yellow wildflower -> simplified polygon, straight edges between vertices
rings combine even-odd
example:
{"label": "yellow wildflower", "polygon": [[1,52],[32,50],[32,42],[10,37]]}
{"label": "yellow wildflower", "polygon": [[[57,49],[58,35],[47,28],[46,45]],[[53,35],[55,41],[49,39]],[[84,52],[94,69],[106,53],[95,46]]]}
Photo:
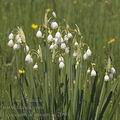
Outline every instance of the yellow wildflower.
{"label": "yellow wildflower", "polygon": [[37,29],[38,27],[38,25],[37,24],[33,24],[31,25],[32,29]]}
{"label": "yellow wildflower", "polygon": [[25,74],[25,70],[23,70],[19,69],[18,72],[20,75],[23,74]]}

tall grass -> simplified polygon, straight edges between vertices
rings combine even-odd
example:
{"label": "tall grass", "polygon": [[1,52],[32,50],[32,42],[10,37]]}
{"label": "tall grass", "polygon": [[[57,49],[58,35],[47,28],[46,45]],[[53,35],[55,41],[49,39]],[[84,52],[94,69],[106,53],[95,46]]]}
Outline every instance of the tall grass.
{"label": "tall grass", "polygon": [[[119,71],[119,67],[120,63],[119,59],[120,55],[120,44],[119,40],[120,34],[120,23],[119,25],[120,17],[120,1],[118,0],[103,1],[97,0],[56,0],[25,0],[14,0],[8,1],[0,0],[0,17],[1,15],[0,24],[0,91],[0,109],[0,115],[1,119],[5,120],[10,119],[16,119],[20,120],[25,119],[35,120],[39,119],[52,120],[80,120],[78,119],[85,120],[119,120],[120,115],[119,114],[120,110],[119,106],[120,100],[119,91],[120,93]],[[46,8],[50,8],[55,10],[58,17],[58,21],[62,24],[64,18],[68,24],[73,27],[76,23],[79,27],[81,32],[84,37],[84,42],[88,44],[92,50],[93,54],[91,61],[96,63],[97,76],[94,78],[89,77],[91,76],[86,76],[86,72],[88,67],[90,63],[88,62],[82,61],[76,71],[75,66],[75,61],[73,58],[71,53],[65,57],[65,68],[62,70],[60,70],[57,63],[51,61],[51,54],[48,48],[42,43],[36,42],[35,31],[31,29],[31,24],[34,23],[41,25],[44,21],[44,15]],[[39,62],[39,66],[40,66],[36,72],[33,70],[31,65],[27,65],[23,62],[25,55],[22,51],[14,51],[7,46],[8,38],[8,34],[18,26],[21,26],[25,33],[27,42],[30,47],[36,49],[38,48],[38,44],[41,44],[41,48],[43,53],[43,62]],[[109,56],[112,58],[112,63],[116,69],[117,73],[115,79],[108,82],[104,82],[105,67]],[[25,74],[18,75],[18,69],[25,69]],[[115,38],[115,42],[111,45],[112,44],[108,45],[108,41]]]}

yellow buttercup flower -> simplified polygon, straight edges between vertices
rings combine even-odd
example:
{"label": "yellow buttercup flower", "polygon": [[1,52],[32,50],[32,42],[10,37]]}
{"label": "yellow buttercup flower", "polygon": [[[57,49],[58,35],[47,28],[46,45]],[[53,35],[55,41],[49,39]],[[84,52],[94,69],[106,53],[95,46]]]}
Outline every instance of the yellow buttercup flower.
{"label": "yellow buttercup flower", "polygon": [[37,29],[38,27],[38,25],[37,24],[33,24],[31,25],[32,29]]}
{"label": "yellow buttercup flower", "polygon": [[20,70],[18,72],[21,76],[21,74],[25,74],[25,70],[18,69]]}

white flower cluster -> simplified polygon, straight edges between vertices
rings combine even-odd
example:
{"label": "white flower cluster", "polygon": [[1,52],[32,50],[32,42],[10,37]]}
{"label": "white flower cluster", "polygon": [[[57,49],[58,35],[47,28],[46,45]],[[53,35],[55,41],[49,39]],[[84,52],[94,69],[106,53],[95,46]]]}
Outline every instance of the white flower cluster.
{"label": "white flower cluster", "polygon": [[[68,54],[69,52],[69,46],[68,41],[65,40],[62,36],[62,34],[58,31],[56,32],[54,38],[50,33],[47,38],[47,39],[50,45],[49,49],[52,50],[57,49],[61,49],[63,51]],[[70,39],[69,37],[68,40]]]}
{"label": "white flower cluster", "polygon": [[114,67],[111,67],[109,71],[110,72],[106,72],[104,77],[104,81],[108,81],[114,78],[114,76],[116,73],[116,71]]}
{"label": "white flower cluster", "polygon": [[61,55],[59,58],[59,68],[62,69],[63,69],[65,65],[64,63],[64,59]]}
{"label": "white flower cluster", "polygon": [[[71,48],[74,48],[73,55],[76,59],[76,63],[78,63],[77,66],[79,65],[79,62],[81,58],[81,55],[82,55],[83,59],[86,60],[92,55],[92,53],[90,49],[87,44],[87,49],[84,55],[83,55],[80,53],[82,53],[81,51],[83,47],[83,46],[80,45],[80,44],[82,37],[81,35],[81,38],[76,37],[78,36],[77,29],[75,30],[73,30],[67,26],[63,27],[65,26],[59,26],[57,22],[56,21],[56,13],[54,12],[52,12],[52,16],[55,18],[51,19],[53,20],[49,19],[48,23],[45,28],[41,26],[41,31],[40,28],[38,30],[36,34],[37,39],[38,38],[43,38],[47,40],[43,40],[48,44],[49,48],[53,54],[55,54],[59,53],[59,55],[54,55],[52,56],[57,56],[61,55],[64,56],[65,54],[69,54]],[[63,62],[59,63],[59,66],[61,68],[60,66],[64,66],[65,62],[61,61]],[[42,32],[42,31],[42,30],[47,32],[48,33]],[[80,40],[77,40],[78,39]]]}
{"label": "white flower cluster", "polygon": [[[36,37],[39,38],[43,38],[43,41],[46,42],[47,45],[52,53],[52,54],[56,54],[59,53],[59,55],[52,55],[55,56],[60,56],[60,55],[64,56],[64,54],[69,54],[70,48],[70,43],[69,45],[70,41],[72,45],[71,39],[73,38],[73,34],[70,31],[70,30],[60,26],[58,24],[56,21],[56,14],[53,10],[52,14],[53,18],[51,21],[48,21],[48,25],[45,25],[48,27],[44,27],[44,25],[42,26],[41,24],[41,28],[39,28],[36,34]],[[64,61],[60,61],[62,62],[59,62],[59,68],[63,69],[61,68],[63,68],[65,64],[64,65]],[[46,33],[42,31],[46,31],[48,33]]]}
{"label": "white flower cluster", "polygon": [[85,60],[87,60],[92,54],[92,52],[89,47],[88,47],[87,51],[84,53],[83,58]]}
{"label": "white flower cluster", "polygon": [[25,58],[25,61],[28,63],[33,63],[33,61],[32,56],[28,53]]}
{"label": "white flower cluster", "polygon": [[29,51],[29,46],[26,44],[25,39],[24,33],[21,28],[18,28],[18,29],[17,33],[13,34],[13,32],[10,33],[8,37],[9,41],[8,42],[8,46],[12,48],[14,49],[12,50],[17,50],[21,48],[22,44],[24,47],[24,51],[27,52]]}
{"label": "white flower cluster", "polygon": [[89,72],[91,77],[95,77],[97,74],[93,66],[91,71],[90,67],[89,69],[88,67],[87,74],[89,74]]}
{"label": "white flower cluster", "polygon": [[[25,58],[25,62],[29,64],[33,63],[33,59],[30,53],[30,50],[28,45],[26,44],[25,37],[23,30],[20,28],[16,29],[18,30],[17,33],[13,33],[15,34],[11,33],[9,34],[8,39],[9,39],[8,44],[9,47],[13,48],[13,50],[19,50],[21,47],[21,50],[24,50],[25,54],[27,54]],[[37,69],[38,68],[36,63],[33,67],[35,69]]]}
{"label": "white flower cluster", "polygon": [[[52,55],[52,60],[53,62],[56,60],[55,57],[57,58],[59,65],[58,65],[60,69],[63,69],[65,66],[65,59],[64,61],[65,55],[71,55],[71,53],[76,61],[76,63],[75,68],[77,69],[79,65],[82,60],[87,60],[92,56],[92,52],[90,48],[87,44],[82,41],[83,37],[80,33],[78,26],[76,26],[76,29],[71,29],[68,25],[62,26],[59,25],[61,24],[58,24],[56,19],[57,17],[55,12],[53,10],[52,15],[49,19],[48,18],[46,24],[41,25],[38,29],[36,33],[36,37],[40,39],[45,42],[46,48],[47,46]],[[23,48],[24,51],[26,55],[25,60],[25,62],[29,64],[33,64],[33,69],[36,70],[38,69],[38,63],[34,62],[33,58],[32,57],[34,53],[37,57],[36,59],[41,59],[41,63],[43,61],[42,54],[42,50],[39,44],[39,50],[34,50],[33,48],[30,52],[29,46],[26,43],[25,36],[23,30],[20,28],[18,28],[18,30],[16,34],[13,34],[13,32],[10,33],[8,37],[9,40],[7,45],[15,50],[19,50],[17,49]],[[113,79],[114,74],[115,76],[116,71],[114,67],[111,67],[111,69],[105,73],[104,80],[107,81],[111,79]],[[92,64],[92,68],[91,66],[87,71],[87,74],[90,74],[91,77],[95,77],[97,75],[94,64]],[[38,61],[40,60],[36,60],[34,61]]]}

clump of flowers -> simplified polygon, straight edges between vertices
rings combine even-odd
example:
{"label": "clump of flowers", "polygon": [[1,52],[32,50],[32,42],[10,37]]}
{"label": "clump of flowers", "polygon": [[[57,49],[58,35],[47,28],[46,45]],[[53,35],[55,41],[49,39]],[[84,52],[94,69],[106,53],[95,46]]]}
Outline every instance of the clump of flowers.
{"label": "clump of flowers", "polygon": [[115,77],[116,71],[112,64],[111,58],[109,56],[107,61],[106,68],[106,72],[104,77],[104,81],[108,81],[113,79]]}
{"label": "clump of flowers", "polygon": [[[36,70],[38,69],[38,61],[43,62],[43,52],[41,47],[41,43],[44,43],[46,48],[48,49],[51,54],[52,62],[54,62],[58,63],[58,65],[59,69],[63,70],[66,64],[66,61],[63,59],[67,56],[68,54],[68,56],[72,54],[72,56],[75,61],[75,68],[77,69],[81,62],[83,61],[87,61],[87,59],[89,63],[91,56],[92,58],[92,51],[90,47],[87,43],[84,42],[84,39],[82,35],[78,26],[76,24],[74,28],[72,28],[67,24],[66,23],[63,27],[57,20],[57,16],[55,12],[53,11],[47,10],[45,16],[44,22],[42,25],[32,24],[32,30],[33,28],[36,32],[36,37],[38,41],[41,41],[38,44],[38,48],[37,50],[33,49],[30,49],[25,38],[25,35],[22,29],[22,28],[17,27],[17,31],[13,31],[9,34],[8,39],[9,39],[8,44],[9,47],[13,48],[13,50],[20,50],[18,49],[23,48],[22,51],[23,49],[25,53],[25,57],[24,59],[27,64],[31,64],[33,65],[33,69]],[[106,66],[106,70],[104,78],[105,81],[108,81],[113,78],[116,72],[115,68],[111,65]],[[91,66],[88,68],[87,73],[88,75],[89,73],[91,77],[95,77],[97,74],[95,66],[95,63],[91,63]],[[35,57],[32,56],[37,56]]]}

